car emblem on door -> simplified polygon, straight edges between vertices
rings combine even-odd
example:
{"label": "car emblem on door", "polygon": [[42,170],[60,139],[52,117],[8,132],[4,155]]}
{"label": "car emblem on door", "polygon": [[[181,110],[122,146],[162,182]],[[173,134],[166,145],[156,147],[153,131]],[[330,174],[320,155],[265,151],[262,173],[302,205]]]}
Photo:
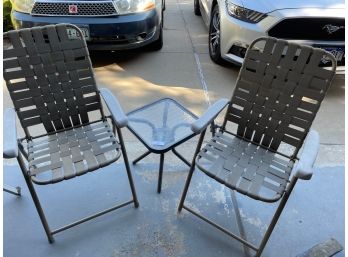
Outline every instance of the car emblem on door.
{"label": "car emblem on door", "polygon": [[326,24],[322,29],[326,30],[329,33],[327,34],[331,34],[341,29],[344,29],[344,26],[337,26],[330,24]]}
{"label": "car emblem on door", "polygon": [[69,5],[68,8],[69,8],[69,12],[70,14],[74,14],[78,13],[78,10],[77,5]]}

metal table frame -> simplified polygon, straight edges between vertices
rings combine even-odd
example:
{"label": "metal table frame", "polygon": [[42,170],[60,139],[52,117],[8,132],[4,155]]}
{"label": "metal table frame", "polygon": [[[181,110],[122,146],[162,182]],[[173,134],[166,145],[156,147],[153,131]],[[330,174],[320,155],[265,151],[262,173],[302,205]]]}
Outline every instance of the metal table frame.
{"label": "metal table frame", "polygon": [[[147,143],[145,139],[135,130],[134,130],[130,124],[128,124],[128,128],[142,143],[148,150],[144,153],[132,161],[133,165],[134,165],[141,160],[147,156],[152,153],[161,155],[160,156],[159,173],[157,189],[157,193],[161,193],[162,182],[164,161],[164,156],[168,151],[172,151],[177,157],[187,165],[191,168],[191,163],[182,156],[175,148],[176,147],[195,136],[197,135],[192,132],[185,137],[168,145],[168,146],[162,149],[157,149]],[[195,119],[198,119],[198,117],[179,103],[173,99],[169,98],[163,98],[151,103],[132,111],[127,114],[129,121],[133,121],[143,123],[149,125],[153,130],[155,127],[150,120],[144,119],[133,119],[129,116],[132,114],[156,105],[166,100],[172,101],[176,105],[185,112],[190,115]],[[163,129],[166,125],[168,112],[168,107],[164,107],[163,116]],[[180,124],[171,130],[176,130]],[[185,126],[190,124],[185,123]]]}

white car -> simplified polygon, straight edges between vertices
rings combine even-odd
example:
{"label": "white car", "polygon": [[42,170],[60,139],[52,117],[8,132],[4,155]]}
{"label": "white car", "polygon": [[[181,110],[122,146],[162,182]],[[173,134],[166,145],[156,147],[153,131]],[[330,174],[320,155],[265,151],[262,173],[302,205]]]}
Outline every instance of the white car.
{"label": "white car", "polygon": [[344,0],[277,0],[194,0],[194,14],[201,15],[206,25],[209,29],[209,51],[211,59],[216,63],[221,64],[225,61],[241,64],[247,48],[250,43],[255,39],[262,36],[269,36],[294,41],[300,43],[322,48],[333,53],[337,60],[340,69],[344,71],[345,59],[345,5]]}

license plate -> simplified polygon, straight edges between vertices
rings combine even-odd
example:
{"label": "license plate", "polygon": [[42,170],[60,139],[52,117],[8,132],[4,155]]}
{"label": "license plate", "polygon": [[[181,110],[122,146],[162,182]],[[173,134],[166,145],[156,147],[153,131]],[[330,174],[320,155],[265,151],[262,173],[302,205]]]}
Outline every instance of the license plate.
{"label": "license plate", "polygon": [[[74,39],[75,39],[79,38],[79,34],[78,31],[72,28],[67,28],[67,31],[69,38]],[[90,36],[89,29],[86,27],[79,27],[79,28],[81,31],[86,41],[90,40]]]}

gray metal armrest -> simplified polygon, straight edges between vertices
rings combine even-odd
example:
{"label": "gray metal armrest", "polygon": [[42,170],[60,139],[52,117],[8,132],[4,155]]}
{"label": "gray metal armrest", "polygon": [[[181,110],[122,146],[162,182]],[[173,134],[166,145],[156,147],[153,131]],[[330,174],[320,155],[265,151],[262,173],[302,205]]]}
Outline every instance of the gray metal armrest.
{"label": "gray metal armrest", "polygon": [[313,174],[313,167],[319,150],[320,142],[320,137],[317,131],[313,130],[310,130],[304,143],[302,147],[301,152],[299,159],[294,168],[295,174],[295,176],[299,178],[300,179],[307,180],[311,179],[311,178]]}
{"label": "gray metal armrest", "polygon": [[100,93],[106,104],[110,112],[117,127],[121,128],[127,126],[128,124],[128,119],[117,99],[112,93],[109,89],[104,88],[100,88]]}
{"label": "gray metal armrest", "polygon": [[16,118],[16,113],[14,108],[8,108],[5,110],[4,117],[3,140],[4,141],[3,148],[3,158],[14,158],[18,156],[18,144],[17,139]]}
{"label": "gray metal armrest", "polygon": [[202,116],[191,125],[191,129],[194,133],[198,134],[204,130],[217,116],[221,111],[225,108],[229,101],[229,100],[224,98],[222,99],[221,99],[216,102],[211,106],[208,109]]}

